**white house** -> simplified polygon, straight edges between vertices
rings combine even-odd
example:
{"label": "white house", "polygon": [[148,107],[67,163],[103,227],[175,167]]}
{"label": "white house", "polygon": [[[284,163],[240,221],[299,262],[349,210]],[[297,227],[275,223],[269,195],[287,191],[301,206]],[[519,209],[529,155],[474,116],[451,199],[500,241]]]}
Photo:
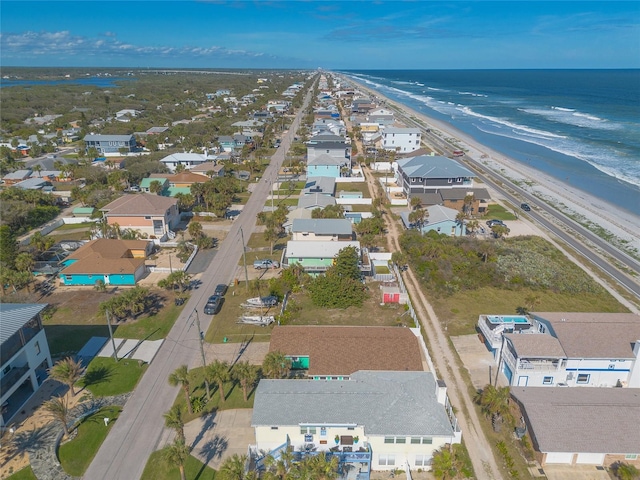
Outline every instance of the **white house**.
{"label": "white house", "polygon": [[499,370],[504,374],[510,385],[519,386],[640,387],[640,319],[636,314],[612,313],[545,312],[541,313],[531,313],[530,317],[516,316],[480,315],[478,326],[487,346],[494,354]]}
{"label": "white house", "polygon": [[176,153],[169,155],[160,160],[171,172],[175,172],[177,165],[183,165],[186,169],[190,169],[194,167],[211,161],[215,159],[215,157],[208,156],[207,154],[190,153]]}
{"label": "white house", "polygon": [[1,321],[0,336],[1,341],[0,352],[1,363],[0,378],[0,403],[2,407],[0,415],[0,426],[6,425],[15,414],[19,412],[31,396],[37,391],[48,374],[47,370],[53,365],[47,340],[40,316],[41,312],[46,308],[47,304],[22,304],[0,303],[0,317]]}
{"label": "white house", "polygon": [[436,380],[430,372],[410,371],[359,371],[350,375],[349,380],[261,380],[257,388],[251,425],[255,428],[256,443],[249,452],[272,451],[276,457],[284,446],[292,447],[295,455],[303,456],[307,453],[330,452],[337,456],[341,463],[351,464],[368,478],[370,470],[384,470],[429,468],[433,453],[447,444],[461,443],[461,432],[447,396],[445,383]]}
{"label": "white house", "polygon": [[421,148],[421,131],[417,128],[408,128],[386,127],[382,133],[382,148],[386,150],[393,151],[400,153],[408,153],[413,152]]}

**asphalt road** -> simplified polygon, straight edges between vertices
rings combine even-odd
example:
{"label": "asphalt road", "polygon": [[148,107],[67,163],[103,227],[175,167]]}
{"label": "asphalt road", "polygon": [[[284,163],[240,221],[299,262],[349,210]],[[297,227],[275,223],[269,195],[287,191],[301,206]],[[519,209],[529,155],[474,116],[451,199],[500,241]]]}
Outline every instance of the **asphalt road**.
{"label": "asphalt road", "polygon": [[[518,206],[524,200],[532,206],[532,211],[521,213],[534,220],[540,225],[569,245],[577,252],[602,271],[630,293],[640,300],[640,284],[633,278],[616,266],[615,262],[634,273],[635,277],[640,277],[640,262],[629,256],[557,210],[548,205],[516,185],[507,178],[495,172],[488,174],[479,161],[465,155],[459,159],[465,161],[476,173],[479,179],[498,191],[514,205]],[[432,132],[427,132],[423,126],[405,116],[404,119],[407,124],[421,129],[424,138],[446,155],[451,155],[456,148]],[[518,197],[513,196],[510,191],[517,192]],[[580,236],[592,245],[587,244]],[[554,221],[548,220],[550,216]]]}
{"label": "asphalt road", "polygon": [[[263,176],[267,181],[260,180],[242,212],[235,220],[228,235],[221,244],[214,260],[203,275],[201,287],[195,291],[168,335],[160,350],[144,375],[84,476],[87,480],[134,480],[140,478],[150,454],[164,445],[160,444],[164,428],[163,414],[170,409],[180,388],[168,385],[168,377],[179,366],[185,364],[191,367],[200,366],[199,333],[194,322],[194,310],[202,311],[207,298],[217,284],[231,282],[243,250],[241,229],[247,242],[256,223],[256,216],[262,209],[271,187],[267,179],[276,178],[311,97],[311,89],[287,133],[283,136],[281,145],[273,157]],[[206,332],[213,318],[200,313],[201,331]],[[215,359],[208,358],[209,363]]]}

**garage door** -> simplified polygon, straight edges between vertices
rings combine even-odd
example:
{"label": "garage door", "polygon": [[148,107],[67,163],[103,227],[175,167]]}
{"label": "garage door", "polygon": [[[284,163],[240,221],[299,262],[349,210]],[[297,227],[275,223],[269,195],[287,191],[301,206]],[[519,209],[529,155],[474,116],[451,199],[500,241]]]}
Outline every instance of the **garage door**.
{"label": "garage door", "polygon": [[591,453],[578,453],[576,463],[579,464],[583,464],[602,465],[605,458],[605,454]]}
{"label": "garage door", "polygon": [[573,459],[573,453],[559,452],[551,452],[547,454],[545,463],[550,464],[571,464]]}

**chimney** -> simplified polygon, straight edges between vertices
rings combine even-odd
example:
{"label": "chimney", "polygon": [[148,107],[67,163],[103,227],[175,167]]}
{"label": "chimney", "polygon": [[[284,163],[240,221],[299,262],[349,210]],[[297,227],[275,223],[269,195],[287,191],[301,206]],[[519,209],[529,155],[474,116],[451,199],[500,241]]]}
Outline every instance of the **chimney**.
{"label": "chimney", "polygon": [[436,396],[437,400],[441,405],[446,406],[447,394],[447,388],[445,383],[443,379],[438,379],[436,383]]}

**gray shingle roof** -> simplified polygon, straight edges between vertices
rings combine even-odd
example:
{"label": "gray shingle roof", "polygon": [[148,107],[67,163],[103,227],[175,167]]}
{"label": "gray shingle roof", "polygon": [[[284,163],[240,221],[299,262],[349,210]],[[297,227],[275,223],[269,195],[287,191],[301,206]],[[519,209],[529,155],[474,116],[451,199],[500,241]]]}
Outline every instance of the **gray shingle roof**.
{"label": "gray shingle roof", "polygon": [[299,218],[293,220],[292,228],[292,232],[311,232],[317,235],[348,235],[352,234],[352,225],[350,221],[346,219],[305,219]]}
{"label": "gray shingle roof", "polygon": [[84,137],[84,141],[108,141],[129,142],[133,137],[133,135],[107,135],[97,134],[93,135],[89,134]]}
{"label": "gray shingle roof", "polygon": [[0,303],[0,343],[3,343],[7,340],[28,322],[45,308],[48,304],[16,304]]}
{"label": "gray shingle roof", "polygon": [[303,195],[311,194],[316,193],[321,193],[330,195],[334,195],[336,182],[336,178],[330,177],[320,176],[322,177],[313,177],[308,179],[302,192]]}
{"label": "gray shingle roof", "polygon": [[524,408],[534,443],[540,452],[574,452],[620,454],[638,453],[640,449],[640,429],[637,424],[640,417],[640,389],[633,388],[529,387],[511,387],[511,394]]}
{"label": "gray shingle roof", "polygon": [[333,166],[340,166],[344,165],[349,161],[345,158],[339,158],[333,157],[325,153],[318,156],[314,158],[308,160],[308,166],[322,166],[326,165]]}
{"label": "gray shingle roof", "polygon": [[569,358],[622,358],[629,359],[634,358],[633,349],[633,344],[640,339],[640,316],[629,313],[588,313],[566,312],[548,312],[540,313],[536,312],[531,314],[537,319],[544,319],[549,322],[562,347]]}
{"label": "gray shingle roof", "polygon": [[351,375],[351,380],[337,381],[309,380],[260,380],[256,393],[251,426],[314,424],[350,424],[363,425],[367,435],[444,436],[454,434],[443,407],[436,401],[436,384],[431,372],[360,371]]}
{"label": "gray shingle roof", "polygon": [[454,160],[440,156],[421,155],[420,156],[397,160],[400,170],[410,177],[425,178],[447,178],[470,177],[475,177],[475,174]]}
{"label": "gray shingle roof", "polygon": [[336,201],[334,197],[322,194],[314,193],[315,194],[304,195],[299,198],[298,204],[298,208],[323,208],[329,205],[335,205]]}

